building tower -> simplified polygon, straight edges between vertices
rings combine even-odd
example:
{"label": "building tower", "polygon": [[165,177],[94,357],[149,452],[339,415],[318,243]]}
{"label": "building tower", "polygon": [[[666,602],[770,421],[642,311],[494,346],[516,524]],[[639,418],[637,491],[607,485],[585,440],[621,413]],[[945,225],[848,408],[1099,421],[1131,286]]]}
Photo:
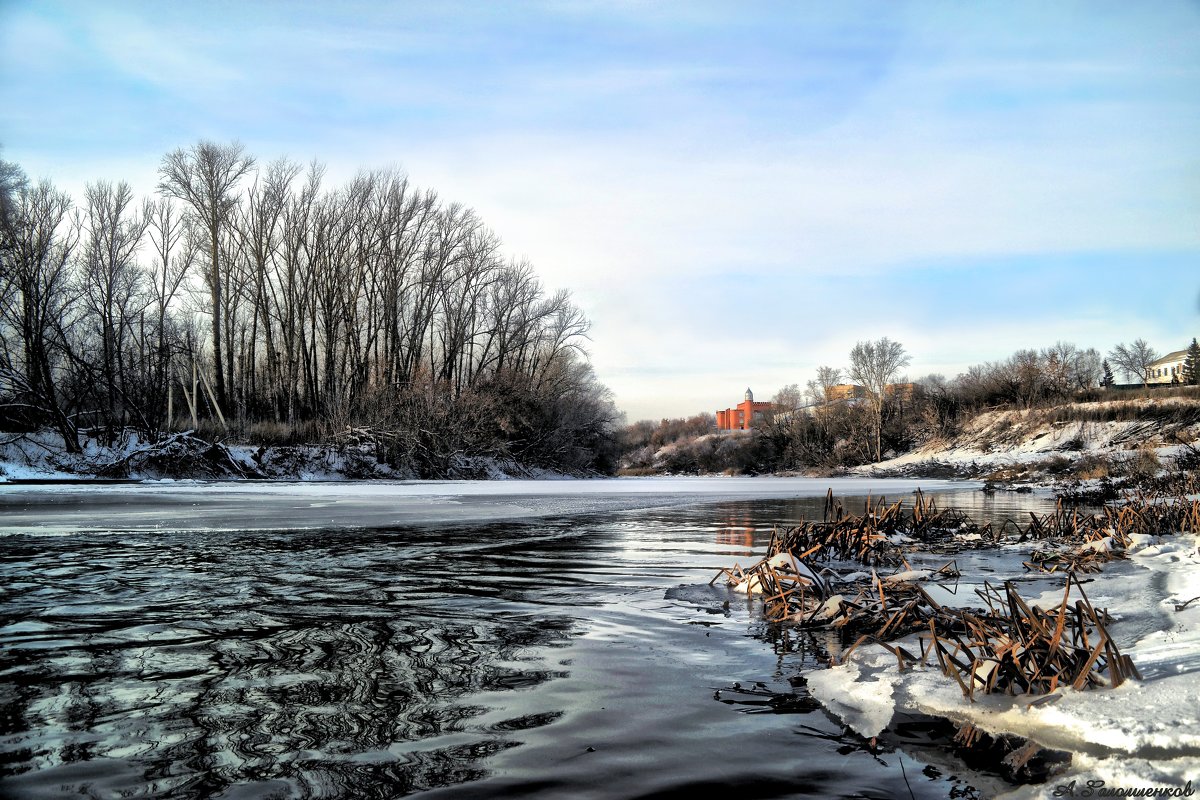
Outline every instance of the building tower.
{"label": "building tower", "polygon": [[732,408],[716,411],[716,426],[718,430],[749,430],[766,421],[766,415],[774,408],[770,402],[755,402],[752,390],[748,387],[745,393],[743,402]]}

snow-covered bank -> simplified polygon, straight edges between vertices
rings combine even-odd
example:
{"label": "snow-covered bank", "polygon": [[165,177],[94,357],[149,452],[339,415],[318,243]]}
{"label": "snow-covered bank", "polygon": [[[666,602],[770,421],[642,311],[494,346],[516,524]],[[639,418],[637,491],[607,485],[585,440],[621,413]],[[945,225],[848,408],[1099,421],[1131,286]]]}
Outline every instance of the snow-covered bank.
{"label": "snow-covered bank", "polygon": [[[209,442],[188,432],[171,434],[150,442],[132,431],[126,431],[110,445],[91,437],[84,438],[82,454],[66,453],[58,436],[47,432],[24,434],[0,434],[0,482],[27,480],[132,479],[222,479],[311,480],[414,479],[419,477],[411,471],[395,469],[380,459],[374,441],[354,441],[325,445],[261,445]],[[450,458],[445,478],[500,480],[510,478],[564,478],[564,474],[520,464],[508,459],[460,455]]]}
{"label": "snow-covered bank", "polygon": [[1114,400],[1095,403],[1073,403],[1046,409],[992,411],[980,413],[968,421],[958,435],[948,440],[932,442],[905,454],[853,470],[858,474],[930,474],[981,477],[992,475],[1008,481],[1015,477],[1041,478],[1080,471],[1094,474],[1138,468],[1137,459],[1166,460],[1191,453],[1200,445],[1200,403],[1188,398]]}
{"label": "snow-covered bank", "polygon": [[[1143,676],[1114,689],[1077,691],[1065,687],[1041,697],[980,696],[970,703],[954,680],[943,675],[935,663],[900,672],[893,654],[867,646],[854,652],[846,664],[808,676],[809,691],[857,732],[868,737],[878,735],[898,709],[944,717],[993,734],[1014,734],[1074,755],[1070,767],[1044,785],[1023,787],[1010,794],[1016,798],[1050,797],[1056,786],[1102,780],[1108,788],[1183,787],[1189,780],[1200,787],[1200,598],[1200,558],[1197,535],[1136,537],[1127,562],[1114,562],[1084,586],[1089,598],[1097,607],[1104,606],[1119,620],[1108,628],[1125,654],[1130,655]],[[1061,587],[1032,601],[1044,608],[1056,607],[1062,599]],[[918,643],[909,648],[919,653]]]}

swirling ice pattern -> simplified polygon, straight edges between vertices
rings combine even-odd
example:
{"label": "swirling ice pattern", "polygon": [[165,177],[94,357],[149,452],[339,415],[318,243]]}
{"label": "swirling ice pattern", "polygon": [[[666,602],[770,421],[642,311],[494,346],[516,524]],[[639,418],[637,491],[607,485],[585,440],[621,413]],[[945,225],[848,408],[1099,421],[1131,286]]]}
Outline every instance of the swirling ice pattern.
{"label": "swirling ice pattern", "polygon": [[[0,776],[34,772],[79,778],[71,765],[92,764],[80,787],[129,786],[129,771],[143,773],[133,792],[139,796],[217,796],[270,790],[303,797],[386,796],[470,780],[481,757],[518,743],[512,733],[552,721],[554,714],[521,718],[488,727],[472,727],[472,720],[486,710],[470,702],[478,694],[536,685],[563,673],[552,656],[572,635],[576,622],[547,606],[600,565],[581,564],[569,533],[551,528],[536,544],[483,531],[407,531],[299,534],[181,535],[8,540],[0,563],[4,580],[0,595]],[[463,733],[462,742],[424,751],[395,752],[397,744]],[[536,581],[511,580],[514,560],[538,575]]]}

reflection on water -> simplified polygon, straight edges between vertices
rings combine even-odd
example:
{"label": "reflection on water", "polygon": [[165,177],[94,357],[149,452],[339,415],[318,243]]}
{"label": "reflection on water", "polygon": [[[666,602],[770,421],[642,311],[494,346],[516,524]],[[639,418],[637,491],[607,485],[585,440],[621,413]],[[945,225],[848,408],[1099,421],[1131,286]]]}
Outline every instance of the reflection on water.
{"label": "reflection on water", "polygon": [[[899,778],[890,771],[861,774],[862,765],[800,767],[807,743],[792,741],[765,747],[749,738],[766,723],[731,719],[728,704],[712,703],[712,688],[747,674],[781,682],[801,664],[823,664],[839,643],[827,634],[800,633],[762,622],[744,598],[667,593],[672,587],[704,587],[720,565],[757,558],[774,525],[820,515],[824,499],[745,502],[501,525],[348,532],[165,534],[6,538],[0,565],[0,794],[28,797],[81,793],[99,797],[390,797],[471,782],[483,793],[572,791],[598,797],[632,796],[653,770],[664,791],[731,780],[744,787],[760,781],[763,797],[791,794],[800,781],[885,787]],[[737,751],[739,769],[695,762],[709,747],[718,759],[737,729],[748,739]],[[804,718],[834,736],[840,728],[818,713]]]}

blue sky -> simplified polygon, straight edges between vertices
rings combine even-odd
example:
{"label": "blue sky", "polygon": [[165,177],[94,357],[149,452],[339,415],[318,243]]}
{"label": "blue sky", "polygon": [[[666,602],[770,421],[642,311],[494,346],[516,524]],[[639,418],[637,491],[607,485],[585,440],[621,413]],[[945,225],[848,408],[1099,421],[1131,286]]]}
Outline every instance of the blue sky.
{"label": "blue sky", "polygon": [[90,179],[125,179],[149,194],[161,155],[204,138],[241,141],[264,162],[280,155],[326,161],[334,179],[364,167],[399,165],[419,184],[477,209],[513,255],[529,257],[550,288],[567,287],[594,322],[590,349],[596,369],[631,419],[683,415],[727,407],[750,385],[761,399],[787,383],[808,381],[819,364],[844,365],[854,341],[885,336],[901,341],[912,355],[911,377],[937,371],[952,377],[972,364],[1062,340],[1102,350],[1141,336],[1165,352],[1200,336],[1200,4],[1193,2],[1104,3],[532,2],[527,3],[35,2],[0,0],[0,139],[5,157],[77,194]]}

